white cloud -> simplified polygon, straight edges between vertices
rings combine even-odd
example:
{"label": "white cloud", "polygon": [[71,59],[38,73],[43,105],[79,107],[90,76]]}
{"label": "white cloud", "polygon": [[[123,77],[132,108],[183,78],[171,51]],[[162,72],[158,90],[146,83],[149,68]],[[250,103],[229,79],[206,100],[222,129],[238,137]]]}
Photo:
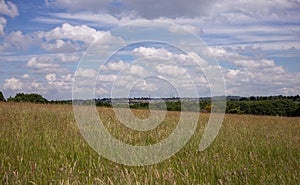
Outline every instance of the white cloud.
{"label": "white cloud", "polygon": [[123,68],[128,67],[128,63],[123,62],[125,61],[120,60],[115,62],[110,62],[100,67],[101,70],[106,72],[109,71],[121,71]]}
{"label": "white cloud", "polygon": [[245,60],[249,58],[250,57],[243,56],[239,54],[231,52],[226,51],[224,48],[220,47],[210,47],[209,50],[210,48],[211,55],[217,59],[217,60],[224,61],[228,61],[241,60]]}
{"label": "white cloud", "polygon": [[181,66],[187,67],[190,66],[194,66],[195,64],[192,57],[195,57],[195,60],[196,58],[199,63],[200,61],[201,68],[209,64],[197,55],[199,54],[189,52],[186,54],[180,53],[176,53],[166,50],[168,49],[163,48],[145,47],[141,46],[141,47],[136,48],[132,51],[132,55],[138,58],[143,57],[157,57],[174,62],[176,65]]}
{"label": "white cloud", "polygon": [[[131,21],[153,19],[181,24],[186,29],[198,33],[211,46],[219,46],[211,48],[212,53],[218,60],[223,62],[222,66],[228,87],[229,94],[246,95],[275,93],[292,94],[299,92],[299,73],[292,73],[276,63],[276,58],[272,60],[273,56],[286,56],[290,54],[294,57],[299,57],[300,50],[299,33],[299,12],[300,2],[292,0],[248,1],[222,0],[188,1],[175,0],[171,1],[145,0],[118,1],[110,0],[101,1],[91,0],[80,0],[76,1],[64,0],[52,0],[46,1],[46,5],[57,8],[53,13],[40,14],[31,18],[39,23],[64,24],[49,30],[31,32],[23,31],[14,31],[5,35],[5,31],[14,29],[5,29],[8,24],[6,16],[14,17],[18,15],[18,9],[14,3],[2,0],[0,4],[0,27],[0,35],[4,36],[0,47],[1,55],[0,59],[4,61],[26,61],[26,67],[31,71],[24,71],[25,75],[7,79],[5,88],[16,89],[40,89],[52,96],[68,91],[71,86],[72,76],[69,71],[73,62],[78,62],[82,53],[90,43],[99,38],[101,43],[100,48],[95,48],[95,52],[109,53],[110,44],[123,42],[122,38],[116,38],[107,31],[101,31],[112,27],[125,24]],[[104,84],[99,88],[99,92],[108,92],[107,85],[117,78],[115,73],[123,69],[129,70],[126,78],[121,79],[125,86],[135,75],[139,77],[152,70],[169,75],[177,75],[176,81],[181,82],[179,78],[183,71],[176,68],[187,67],[192,61],[188,55],[175,53],[168,49],[149,47],[137,47],[131,54],[135,57],[161,57],[174,62],[175,65],[156,65],[151,68],[147,66],[129,65],[129,63],[121,60],[109,63],[103,68],[105,73],[99,80]],[[96,71],[92,69],[82,69],[78,72],[83,78],[89,79],[96,76]],[[197,82],[205,84],[207,80],[199,74],[194,74],[197,69],[187,71],[194,78],[198,78]],[[171,26],[168,31],[178,34],[185,33],[177,26]],[[39,74],[32,75],[28,72],[37,73],[43,73],[41,82],[34,77]],[[205,61],[200,59],[201,67],[210,65]],[[19,57],[19,53],[30,51],[26,55]],[[139,87],[146,87],[144,82],[140,82]],[[192,53],[187,53],[191,56],[198,57]],[[184,87],[192,84],[183,83]],[[95,29],[90,26],[102,29]],[[16,52],[18,56],[13,56]],[[36,53],[32,53],[36,49]]]}
{"label": "white cloud", "polygon": [[7,22],[5,18],[4,17],[0,17],[0,36],[4,35],[4,28]]}
{"label": "white cloud", "polygon": [[34,57],[32,58],[27,62],[27,66],[29,67],[36,68],[45,68],[50,67],[52,66],[51,62],[53,62],[50,60],[53,60],[49,57],[42,57],[36,58],[38,57]]}
{"label": "white cloud", "polygon": [[248,56],[246,57],[233,52],[228,52],[223,48],[212,48],[213,53],[219,58],[223,57],[223,61],[229,62],[236,66],[236,69],[228,69],[224,67],[222,68],[224,75],[226,83],[227,89],[227,94],[232,95],[240,95],[244,96],[259,95],[284,94],[284,95],[295,94],[297,88],[300,84],[300,73],[292,73],[288,71],[283,67],[275,64],[274,60],[266,59],[255,59]]}
{"label": "white cloud", "polygon": [[281,0],[259,1],[245,1],[225,0],[219,0],[214,4],[214,8],[211,11],[218,15],[218,14],[223,13],[234,12],[237,14],[249,15],[253,17],[262,18],[271,17],[275,15],[277,16],[281,15],[282,16],[286,16],[285,10],[296,8],[299,6],[299,2],[287,0]]}
{"label": "white cloud", "polygon": [[77,53],[68,54],[64,53],[59,53],[58,55],[57,53],[55,57],[59,59],[59,61],[64,62],[62,63],[77,62],[80,60],[80,53],[75,54]]}
{"label": "white cloud", "polygon": [[[285,95],[298,94],[297,90],[299,89],[300,81],[296,79],[300,79],[300,73],[292,73],[285,71],[269,70],[273,68],[267,68],[259,70],[251,69],[244,69],[223,69],[226,82],[227,90],[227,94],[232,95],[250,96],[253,95],[272,95],[281,94]],[[276,66],[275,68],[280,68],[280,66]]]}
{"label": "white cloud", "polygon": [[21,77],[24,79],[29,79],[30,77],[30,75],[29,74],[25,74]]}
{"label": "white cloud", "polygon": [[183,54],[179,54],[173,53],[164,48],[160,48],[148,47],[141,46],[141,47],[136,48],[132,51],[132,55],[136,57],[159,57],[167,59],[171,59],[181,61],[185,61],[189,59],[189,58],[187,55]]}
{"label": "white cloud", "polygon": [[141,66],[137,65],[130,65],[129,69],[125,72],[128,72],[125,74],[129,75],[144,76],[146,74],[146,70]]}
{"label": "white cloud", "polygon": [[57,27],[47,32],[41,32],[37,33],[38,37],[40,38],[44,38],[49,41],[53,40],[62,39],[69,39],[75,41],[80,41],[86,43],[84,44],[89,44],[98,38],[102,37],[106,32],[98,31],[85,25],[78,26],[74,26],[67,23],[64,23],[61,27]]}
{"label": "white cloud", "polygon": [[20,31],[12,32],[7,36],[5,37],[4,42],[2,48],[8,50],[12,50],[12,51],[16,49],[20,50],[25,51],[32,47],[39,46],[45,51],[57,53],[70,53],[85,50],[93,41],[97,40],[99,48],[94,48],[99,52],[106,52],[112,44],[118,44],[123,42],[123,40],[119,38],[113,36],[107,31],[98,31],[92,28],[85,25],[75,26],[66,23],[61,26],[48,31],[38,31],[30,33],[24,34]]}
{"label": "white cloud", "polygon": [[191,34],[188,31],[192,32],[196,34],[202,33],[203,32],[202,29],[199,28],[195,26],[191,25],[180,25],[182,26],[177,25],[173,24],[175,25],[171,25],[169,28],[169,30],[171,33],[182,34]]}
{"label": "white cloud", "polygon": [[143,57],[158,56],[162,56],[160,57],[167,56],[165,57],[172,55],[172,53],[163,48],[159,48],[159,49],[152,47],[146,47],[140,46],[142,47],[136,48],[134,49],[132,53],[134,56],[139,57]]}
{"label": "white cloud", "polygon": [[160,88],[160,84],[151,82],[148,81],[143,79],[143,80],[136,81],[138,82],[136,83],[131,91],[140,91],[144,92],[144,94],[148,92],[152,92],[152,93],[158,90],[159,89],[163,89],[161,88]]}
{"label": "white cloud", "polygon": [[47,91],[44,93],[49,97],[55,99],[70,99],[71,97],[72,91],[73,75],[69,74],[63,75],[58,75],[54,73],[50,73],[45,75],[45,79],[47,80]]}
{"label": "white cloud", "polygon": [[[229,69],[226,67],[221,68],[224,73],[227,89],[227,95],[240,95],[244,96],[253,95],[287,94],[295,94],[297,88],[300,84],[300,73],[292,73],[286,70],[283,66],[277,65],[274,60],[262,58],[258,59],[248,55],[237,54],[233,49],[229,51],[224,48],[219,46],[220,47],[210,47],[211,54],[206,56],[214,57],[221,61],[231,63],[234,67],[234,69]],[[180,78],[186,72],[197,82],[201,82],[201,84],[195,84],[200,87],[208,88],[209,86],[205,77],[195,71],[186,67],[187,71],[182,70],[180,64],[185,63],[182,61],[187,61],[186,55],[182,58],[176,57],[176,54],[161,48],[160,49],[154,48],[140,47],[133,50],[133,55],[140,57],[148,57],[163,56],[170,60],[174,61],[175,58],[177,62],[175,66],[160,67],[164,65],[157,65],[158,71],[164,73],[168,76],[175,74]],[[214,72],[213,66],[210,66],[206,61],[202,61],[200,57],[202,69],[207,67]],[[185,85],[185,88],[191,87],[192,84],[186,84],[186,82],[181,82],[179,78],[175,78],[176,82],[179,84]],[[188,53],[192,57],[198,57],[198,54]],[[223,66],[226,66],[225,62]]]}
{"label": "white cloud", "polygon": [[43,42],[42,47],[45,51],[56,52],[74,52],[80,50],[80,48],[81,48],[79,44],[73,43],[70,41],[64,41],[60,39],[59,39],[57,40],[56,40],[52,43],[44,43]]}
{"label": "white cloud", "polygon": [[45,77],[48,82],[49,84],[50,82],[50,84],[56,80],[56,74],[52,73],[51,74],[47,74]]}
{"label": "white cloud", "polygon": [[0,13],[7,15],[11,17],[15,17],[19,15],[17,6],[13,3],[9,1],[5,2],[5,0],[1,0],[0,3]]}
{"label": "white cloud", "polygon": [[20,31],[15,31],[17,32],[12,32],[6,37],[5,38],[5,43],[9,45],[11,47],[21,50],[27,50],[28,48],[33,47],[39,44],[40,42],[40,40],[33,35],[35,34],[25,34],[25,35]]}
{"label": "white cloud", "polygon": [[158,73],[169,76],[181,76],[185,75],[186,71],[187,70],[185,70],[179,66],[173,65],[167,65],[161,64],[157,66],[156,67],[156,68],[158,72]]}
{"label": "white cloud", "polygon": [[68,72],[68,70],[60,65],[60,64],[54,62],[53,58],[49,56],[40,56],[36,57],[32,57],[31,59],[29,59],[26,65],[27,66],[33,69],[35,73],[46,73],[53,72],[57,74],[58,73],[64,73]]}
{"label": "white cloud", "polygon": [[[20,78],[14,78],[16,77],[10,78],[5,80],[4,89],[7,93],[11,94],[15,94],[20,92],[29,93],[38,93],[49,99],[71,99],[72,89],[73,76],[70,74],[62,75],[58,75],[54,73],[49,73],[44,76],[44,79],[40,79],[39,77],[35,76],[31,76],[27,74],[25,74]],[[46,82],[43,80],[46,79]]]}
{"label": "white cloud", "polygon": [[233,60],[232,63],[241,68],[245,68],[249,69],[253,68],[260,69],[272,67],[275,67],[275,64],[273,60],[262,59],[260,60]]}
{"label": "white cloud", "polygon": [[182,17],[186,18],[201,17],[205,17],[210,21],[218,20],[227,21],[233,23],[236,21],[249,21],[253,20],[252,17],[255,19],[272,20],[284,19],[288,17],[297,22],[297,15],[295,18],[300,3],[298,1],[288,0],[280,0],[260,1],[256,0],[248,1],[224,0],[199,0],[189,1],[175,0],[171,1],[149,0],[142,0],[118,1],[118,6],[114,5],[115,1],[111,0],[98,1],[96,0],[77,0],[76,2],[67,0],[54,0],[47,3],[51,6],[55,6],[58,8],[66,8],[76,13],[79,11],[91,11],[99,13],[104,13],[112,15],[131,14],[135,14],[135,17],[142,17],[148,19],[152,19],[164,17],[173,18],[171,19]]}
{"label": "white cloud", "polygon": [[97,71],[93,69],[89,69],[79,68],[78,69],[76,72],[76,77],[80,78],[78,79],[89,78],[87,79],[95,78],[97,75]]}
{"label": "white cloud", "polygon": [[5,82],[4,86],[3,86],[5,90],[22,90],[23,85],[22,84],[20,80],[21,79],[13,78],[15,77],[7,79],[6,78]]}
{"label": "white cloud", "polygon": [[114,74],[101,74],[98,76],[98,80],[100,83],[100,85],[103,85],[103,83],[110,83],[114,82],[117,78],[118,76]]}
{"label": "white cloud", "polygon": [[74,22],[83,21],[89,24],[90,25],[97,26],[101,25],[110,26],[116,26],[126,24],[132,21],[139,21],[146,20],[143,18],[139,18],[137,17],[133,14],[128,13],[120,15],[113,15],[106,13],[99,13],[87,11],[82,11],[84,12],[73,12],[71,13],[67,12],[63,12],[53,13],[49,14],[47,18],[43,17],[39,17],[34,19],[33,20],[37,22],[41,22],[51,24],[55,24],[65,22]]}
{"label": "white cloud", "polygon": [[111,2],[113,1],[109,0],[100,0],[102,1],[94,0],[79,0],[75,1],[65,0],[46,0],[46,5],[50,6],[54,6],[58,8],[68,8],[72,10],[80,10],[84,9],[93,10],[97,10],[107,6]]}

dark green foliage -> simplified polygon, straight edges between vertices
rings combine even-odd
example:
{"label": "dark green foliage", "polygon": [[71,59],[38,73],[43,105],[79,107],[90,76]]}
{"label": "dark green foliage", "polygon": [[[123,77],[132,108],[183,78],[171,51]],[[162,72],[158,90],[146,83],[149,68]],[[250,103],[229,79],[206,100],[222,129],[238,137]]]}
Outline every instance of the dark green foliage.
{"label": "dark green foliage", "polygon": [[96,106],[111,107],[113,106],[110,104],[111,103],[101,101],[97,101],[96,104]]}
{"label": "dark green foliage", "polygon": [[137,109],[149,109],[149,103],[147,102],[140,102],[142,103],[138,103],[130,105],[130,108]]}
{"label": "dark green foliage", "polygon": [[297,109],[294,111],[293,110],[292,116],[300,116],[300,104],[299,102]]}
{"label": "dark green foliage", "polygon": [[4,97],[2,92],[0,90],[0,103],[2,101],[6,101]]}
{"label": "dark green foliage", "polygon": [[46,103],[49,101],[43,97],[39,94],[35,94],[33,93],[29,94],[19,93],[13,98],[12,97],[8,98],[8,101],[17,102],[23,102],[40,103]]}
{"label": "dark green foliage", "polygon": [[263,115],[284,116],[300,116],[300,111],[299,109],[300,103],[292,100],[297,100],[297,98],[289,97],[277,96],[279,97],[258,97],[254,98],[254,97],[250,98],[249,100],[243,99],[243,101],[234,101],[230,100],[227,102],[226,113],[239,114],[248,114]]}
{"label": "dark green foliage", "polygon": [[179,101],[175,101],[177,102],[166,102],[167,110],[170,111],[181,111],[181,102]]}
{"label": "dark green foliage", "polygon": [[[250,114],[261,115],[284,116],[300,116],[300,99],[299,95],[295,96],[275,96],[263,97],[259,96],[255,97],[253,96],[248,98],[246,97],[227,97],[226,113],[235,114]],[[205,112],[209,112],[213,109],[214,112],[218,112],[218,110],[222,110],[222,106],[218,108],[218,105],[213,105],[212,107],[211,99],[207,98],[199,98],[199,104],[195,102],[186,100],[168,99],[167,102],[162,101],[151,104],[151,109],[164,110],[166,105],[167,111],[190,111],[194,112],[196,111]],[[135,102],[130,105],[130,108],[139,109],[149,109],[149,103],[142,99],[141,98],[141,102]],[[99,102],[95,104],[98,106],[110,106],[110,104],[105,102],[99,103]]]}
{"label": "dark green foliage", "polygon": [[199,104],[200,102],[200,110],[202,110],[209,106],[211,103],[211,101],[209,100],[201,100],[203,101],[200,100]]}
{"label": "dark green foliage", "polygon": [[54,104],[72,104],[72,100],[52,100],[47,103]]}

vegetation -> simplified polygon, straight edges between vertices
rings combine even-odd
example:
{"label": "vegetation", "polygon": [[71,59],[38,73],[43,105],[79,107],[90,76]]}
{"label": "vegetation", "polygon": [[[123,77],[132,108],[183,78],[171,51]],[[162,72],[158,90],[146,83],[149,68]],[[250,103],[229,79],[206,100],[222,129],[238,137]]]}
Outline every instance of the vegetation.
{"label": "vegetation", "polygon": [[96,101],[96,106],[110,107],[112,107],[112,105],[110,103],[101,101]]}
{"label": "vegetation", "polygon": [[244,99],[246,98],[235,100],[228,100],[227,102],[227,106],[226,113],[241,114],[248,114],[263,115],[284,116],[300,116],[300,106],[299,97],[294,99],[280,96],[276,97],[270,98],[263,98],[265,99],[260,98],[254,99],[255,98]]}
{"label": "vegetation", "polygon": [[[229,96],[228,95],[227,100],[226,113],[235,114],[246,114],[263,115],[282,116],[286,116],[293,117],[300,116],[300,96],[280,96],[260,96],[256,97],[252,96],[248,98],[247,97]],[[212,107],[211,100],[210,98],[199,98],[199,104],[194,102],[193,100],[181,100],[181,102],[179,98],[167,98],[163,99],[167,103],[160,102],[151,103],[151,109],[162,110],[166,108],[169,111],[175,111],[210,112]],[[15,102],[23,102],[40,103],[63,104],[72,104],[72,100],[65,100],[49,101],[40,95],[38,94],[29,94],[19,93],[14,97],[9,97],[6,101]],[[150,98],[135,98],[130,100],[130,108],[135,109],[149,109]],[[86,100],[76,100],[77,102],[83,104],[91,104],[95,103],[97,107],[98,106],[107,107],[112,107],[111,99],[105,98],[104,99]],[[6,100],[0,90],[0,102]],[[124,107],[124,105],[120,103],[119,107]]]}
{"label": "vegetation", "polygon": [[16,97],[11,97],[6,101],[13,102],[23,102],[40,103],[47,103],[48,101],[48,100],[44,98],[39,94],[33,94],[35,93],[30,94],[18,93],[14,96]]}
{"label": "vegetation", "polygon": [[[199,122],[197,130],[187,145],[173,157],[156,165],[140,167],[129,167],[112,162],[100,156],[92,150],[81,136],[76,126],[71,105],[38,104],[9,102],[0,104],[0,184],[300,184],[300,118],[292,117],[259,116],[249,115],[226,115],[219,134],[209,148],[202,152],[197,152],[199,142],[209,117],[209,114],[200,113]],[[132,131],[118,122],[111,108],[98,107],[99,115],[107,128],[115,137],[126,143],[142,145],[148,145],[160,141],[168,136],[175,127],[180,116],[179,112],[168,111],[165,119],[161,125],[151,131],[143,132]],[[141,117],[147,116],[147,111],[134,109],[133,112]]]}
{"label": "vegetation", "polygon": [[3,95],[2,91],[0,91],[0,102],[6,101]]}
{"label": "vegetation", "polygon": [[[235,114],[248,114],[261,115],[284,116],[300,116],[300,99],[299,95],[295,96],[281,96],[259,97],[252,97],[248,98],[242,97],[243,98],[237,97],[228,97],[227,100],[226,113]],[[166,103],[167,110],[172,111],[181,111],[181,103],[184,103],[184,111],[196,111],[200,110],[202,112],[210,112],[212,106],[209,98],[204,99],[199,99],[199,107],[195,107],[195,103],[186,101],[170,101]],[[139,109],[148,109],[150,103],[144,102],[140,103],[136,103],[130,106],[130,108]],[[161,109],[160,103],[154,103],[154,108]]]}

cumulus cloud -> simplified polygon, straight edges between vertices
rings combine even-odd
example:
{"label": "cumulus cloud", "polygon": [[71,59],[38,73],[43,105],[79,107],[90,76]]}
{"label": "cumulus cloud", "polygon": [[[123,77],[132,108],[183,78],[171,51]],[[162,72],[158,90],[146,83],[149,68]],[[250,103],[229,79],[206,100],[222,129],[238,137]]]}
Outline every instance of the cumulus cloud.
{"label": "cumulus cloud", "polygon": [[265,67],[266,68],[258,70],[245,68],[239,69],[229,69],[223,68],[227,89],[227,94],[234,95],[248,96],[255,95],[264,95],[279,94],[288,95],[293,94],[297,94],[297,90],[300,83],[299,79],[300,73],[293,73],[286,71],[279,71],[275,69],[277,68],[281,68],[281,66],[276,66],[274,71],[274,69]]}
{"label": "cumulus cloud", "polygon": [[81,54],[79,53],[74,53],[70,54],[64,53],[59,53],[54,57],[58,58],[59,61],[63,63],[76,62],[78,62],[80,59]]}
{"label": "cumulus cloud", "polygon": [[[69,53],[73,52],[82,51],[88,47],[92,42],[98,39],[98,42],[101,42],[101,47],[99,51],[106,52],[105,48],[109,45],[113,43],[118,43],[123,42],[121,39],[113,37],[108,31],[98,31],[92,28],[85,25],[78,26],[74,26],[70,24],[66,23],[49,31],[38,31],[30,33],[24,34],[20,31],[11,32],[10,34],[5,37],[4,42],[3,48],[12,50],[16,49],[21,50],[27,50],[32,47],[36,46],[40,46],[44,51],[57,53]],[[1,23],[0,25],[0,32],[1,30]]]}
{"label": "cumulus cloud", "polygon": [[24,34],[20,31],[14,31],[16,32],[11,32],[4,40],[7,45],[11,48],[21,50],[26,50],[37,45],[42,41],[36,37],[35,36],[34,34]]}
{"label": "cumulus cloud", "polygon": [[249,57],[238,54],[238,53],[226,51],[224,48],[220,47],[211,47],[209,48],[211,53],[208,53],[208,55],[212,54],[210,55],[214,57],[218,60],[221,61],[230,61],[241,60],[245,60],[249,58]]}
{"label": "cumulus cloud", "polygon": [[29,79],[30,77],[30,75],[29,74],[25,74],[21,77],[24,79]]}
{"label": "cumulus cloud", "polygon": [[21,77],[15,77],[6,79],[4,84],[3,89],[10,94],[15,94],[21,92],[27,93],[31,93],[35,92],[40,94],[49,99],[71,99],[72,90],[71,92],[72,86],[73,77],[71,74],[59,75],[58,75],[54,73],[49,73],[44,76],[44,79],[46,79],[46,83],[43,79],[38,78],[35,74],[35,76],[31,76],[27,74],[25,74]]}
{"label": "cumulus cloud", "polygon": [[179,54],[173,53],[164,48],[160,48],[148,47],[141,46],[141,47],[136,48],[132,51],[132,55],[138,58],[141,57],[160,57],[168,59],[176,60],[181,61],[186,61],[190,58],[185,54]]}
{"label": "cumulus cloud", "polygon": [[97,79],[101,84],[102,86],[102,83],[110,83],[114,82],[117,78],[118,76],[114,74],[101,74],[97,77],[99,78]]}
{"label": "cumulus cloud", "polygon": [[227,89],[227,94],[234,95],[238,95],[247,96],[255,94],[258,95],[283,94],[287,95],[290,94],[295,94],[296,89],[300,85],[299,76],[300,78],[300,73],[293,73],[288,71],[282,66],[276,64],[274,60],[266,59],[255,59],[251,57],[238,54],[233,52],[229,52],[222,48],[211,48],[211,49],[218,59],[233,64],[235,67],[235,69],[229,69],[225,67],[222,67],[226,83]]}
{"label": "cumulus cloud", "polygon": [[1,0],[0,3],[0,13],[6,15],[10,16],[11,17],[15,17],[19,15],[17,6],[13,3],[9,1],[5,2],[5,0]]}
{"label": "cumulus cloud", "polygon": [[[13,51],[17,50],[26,51],[31,48],[38,46],[45,51],[50,52],[67,53],[81,51],[85,49],[94,41],[99,38],[103,36],[103,40],[107,45],[110,41],[115,42],[120,41],[109,34],[109,32],[103,31],[98,31],[94,29],[84,25],[80,26],[73,26],[69,24],[64,24],[60,27],[57,27],[51,30],[47,31],[42,31],[30,32],[25,34],[21,31],[16,31],[12,32],[4,37],[3,45],[0,45],[0,50],[7,51]],[[3,29],[6,23],[6,19],[0,17],[0,35],[4,34]]]}
{"label": "cumulus cloud", "polygon": [[5,80],[4,89],[7,91],[15,93],[22,92],[30,92],[34,91],[35,92],[40,91],[38,92],[43,92],[42,83],[38,81],[29,75],[27,74],[25,74],[21,77],[15,77],[9,78]]}
{"label": "cumulus cloud", "polygon": [[[17,91],[28,88],[27,90],[40,88],[42,92],[50,94],[59,94],[70,89],[73,77],[69,71],[74,61],[78,62],[83,51],[95,40],[100,38],[101,45],[93,51],[100,53],[110,53],[109,48],[111,44],[123,42],[122,38],[116,38],[107,31],[101,31],[92,27],[101,26],[104,30],[112,26],[124,24],[134,20],[140,20],[153,19],[181,24],[184,29],[200,34],[209,45],[219,47],[211,47],[212,56],[216,57],[221,63],[228,89],[228,94],[246,95],[279,93],[288,94],[294,94],[299,92],[299,73],[291,73],[269,56],[285,56],[283,50],[290,51],[293,57],[299,56],[300,44],[298,36],[299,28],[299,13],[300,2],[292,0],[248,1],[222,0],[203,1],[198,0],[179,1],[181,0],[167,1],[147,0],[143,1],[137,0],[125,1],[103,0],[105,1],[87,0],[70,1],[66,0],[46,0],[46,5],[58,8],[52,13],[41,15],[46,17],[32,17],[35,21],[54,24],[63,24],[52,29],[32,32],[16,31],[6,34],[4,32],[7,22],[6,17],[0,17],[0,35],[4,36],[0,51],[8,52],[8,55],[17,50],[28,51],[38,48],[35,54],[31,53],[26,56],[18,56],[19,60],[26,61],[26,67],[31,71],[26,71],[24,76],[5,79],[5,88]],[[192,85],[181,81],[179,76],[187,72],[199,82],[198,86],[208,88],[205,76],[197,73],[198,69],[187,68],[193,61],[189,56],[199,59],[201,66],[209,67],[209,63],[201,58],[195,53],[184,54],[163,48],[147,47],[136,47],[130,54],[135,58],[142,58],[161,57],[174,62],[174,65],[159,64],[155,63],[155,66],[140,65],[129,65],[128,61],[120,59],[108,63],[103,68],[104,74],[97,79],[101,84],[97,92],[109,92],[109,86],[117,77],[117,72],[123,69],[128,71],[119,84],[126,86],[135,76],[139,77],[152,70],[160,75],[170,76],[187,87]],[[0,13],[4,16],[14,17],[18,15],[18,10],[15,4],[8,1],[0,1]],[[93,69],[79,69],[78,75],[88,80],[97,75],[97,71]],[[179,27],[174,25],[169,28],[170,33],[179,34],[186,33]],[[146,81],[141,81],[135,86],[141,90],[147,87],[155,88]],[[2,55],[1,59],[10,60],[12,56]],[[33,76],[41,74],[43,81],[40,81]],[[32,71],[35,75],[27,74]]]}
{"label": "cumulus cloud", "polygon": [[53,42],[45,43],[42,44],[42,48],[46,51],[55,52],[74,52],[80,50],[80,45],[76,43],[72,43],[71,41],[66,41],[59,39]]}
{"label": "cumulus cloud", "polygon": [[107,63],[104,65],[100,67],[100,70],[104,72],[116,71],[120,71],[126,67],[128,67],[128,63],[123,62],[125,61],[120,60],[119,61],[111,62]]}
{"label": "cumulus cloud", "polygon": [[97,71],[93,69],[89,69],[79,68],[76,72],[76,77],[78,77],[80,79],[85,79],[83,78],[91,79],[95,78],[97,75]]}
{"label": "cumulus cloud", "polygon": [[65,98],[71,98],[72,88],[73,79],[73,75],[70,74],[58,75],[54,73],[50,73],[45,75],[45,79],[47,80],[47,91],[44,93],[48,96],[55,99],[60,98],[58,99]]}
{"label": "cumulus cloud", "polygon": [[26,65],[28,67],[32,69],[36,73],[47,73],[51,72],[60,73],[67,73],[68,71],[67,69],[63,67],[58,63],[55,62],[52,57],[48,56],[40,56],[36,57],[33,57],[29,59]]}
{"label": "cumulus cloud", "polygon": [[57,27],[47,32],[40,32],[36,34],[39,36],[37,37],[46,39],[48,41],[60,39],[69,39],[75,41],[79,41],[89,44],[94,41],[94,40],[103,36],[106,32],[98,31],[85,25],[78,26],[74,26],[67,23],[64,23],[61,27]]}
{"label": "cumulus cloud", "polygon": [[56,80],[56,74],[54,73],[49,73],[51,74],[47,74],[45,77],[48,82],[49,84],[50,82],[50,84]]}
{"label": "cumulus cloud", "polygon": [[[300,73],[293,73],[288,71],[282,66],[276,64],[274,60],[263,58],[255,58],[252,56],[239,54],[231,50],[229,51],[222,47],[210,47],[211,54],[207,56],[215,57],[222,62],[221,70],[223,71],[227,87],[227,94],[232,95],[239,95],[246,96],[255,94],[258,95],[283,94],[295,94],[297,88],[300,84],[299,77]],[[148,57],[163,56],[168,59],[174,61],[174,60],[179,61],[174,65],[156,65],[157,70],[160,74],[170,76],[174,74],[180,77],[186,72],[194,79],[197,78],[196,82],[201,82],[201,84],[196,84],[203,87],[209,88],[208,82],[203,75],[195,70],[189,69],[186,65],[184,69],[188,71],[181,70],[183,66],[181,64],[187,61],[188,56],[182,57],[175,57],[179,55],[162,48],[142,47],[138,47],[133,50],[132,54],[137,57]],[[202,61],[201,68],[206,67],[213,72],[216,66],[210,66],[206,61]],[[233,69],[228,68],[226,63],[230,63],[234,66]],[[192,58],[198,56],[197,54],[188,53]],[[186,84],[186,87],[193,85],[191,84]],[[177,82],[181,82],[180,79],[176,79]]]}
{"label": "cumulus cloud", "polygon": [[182,68],[180,66],[168,65],[161,64],[161,65],[156,66],[156,68],[158,72],[158,73],[163,74],[169,76],[180,76],[185,75],[186,71]]}
{"label": "cumulus cloud", "polygon": [[21,79],[13,78],[15,77],[7,79],[6,78],[5,82],[4,86],[3,86],[5,90],[22,90],[23,85],[22,84],[20,80]]}

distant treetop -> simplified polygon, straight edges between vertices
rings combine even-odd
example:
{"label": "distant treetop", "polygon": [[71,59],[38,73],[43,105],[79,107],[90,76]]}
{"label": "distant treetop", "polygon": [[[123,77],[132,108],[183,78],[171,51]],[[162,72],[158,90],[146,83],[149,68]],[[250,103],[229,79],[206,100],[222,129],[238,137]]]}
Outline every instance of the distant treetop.
{"label": "distant treetop", "polygon": [[15,97],[11,97],[6,101],[19,102],[23,102],[40,103],[47,103],[48,101],[47,99],[43,97],[39,94],[33,94],[35,93],[27,94],[21,93],[17,93]]}
{"label": "distant treetop", "polygon": [[6,101],[3,95],[2,91],[0,91],[0,103],[2,101]]}

